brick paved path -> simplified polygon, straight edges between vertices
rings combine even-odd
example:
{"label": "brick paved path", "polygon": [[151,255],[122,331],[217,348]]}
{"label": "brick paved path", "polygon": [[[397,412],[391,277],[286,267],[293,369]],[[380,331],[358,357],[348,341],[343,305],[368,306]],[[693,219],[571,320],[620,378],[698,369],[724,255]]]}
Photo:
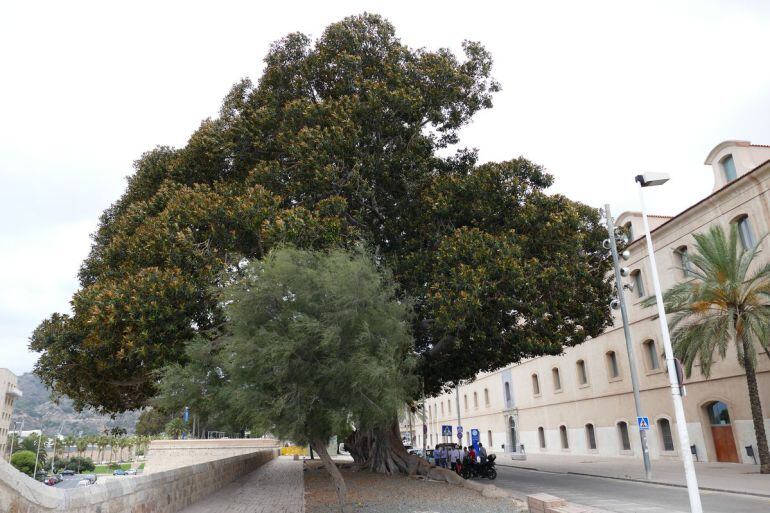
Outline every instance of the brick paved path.
{"label": "brick paved path", "polygon": [[253,472],[233,482],[219,491],[184,509],[179,513],[304,513],[304,487],[302,463],[282,456],[267,463]]}

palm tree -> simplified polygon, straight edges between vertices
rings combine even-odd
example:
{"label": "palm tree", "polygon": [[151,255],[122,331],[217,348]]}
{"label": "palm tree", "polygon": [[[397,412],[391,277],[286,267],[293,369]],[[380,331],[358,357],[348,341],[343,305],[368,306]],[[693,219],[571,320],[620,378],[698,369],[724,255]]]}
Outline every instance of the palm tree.
{"label": "palm tree", "polygon": [[80,457],[83,458],[85,450],[88,448],[89,442],[89,437],[82,437],[82,436],[75,439],[75,445]]}
{"label": "palm tree", "polygon": [[712,226],[708,232],[694,235],[696,252],[689,257],[687,269],[683,269],[691,279],[673,286],[664,293],[664,300],[667,311],[672,315],[669,323],[675,354],[684,364],[687,376],[691,375],[693,364],[698,360],[704,377],[708,378],[716,355],[723,360],[731,344],[735,344],[739,363],[745,371],[751,409],[762,473],[770,473],[770,454],[763,421],[763,415],[756,375],[757,353],[762,351],[770,357],[770,263],[759,265],[754,261],[762,240],[746,250],[740,242],[737,227],[733,224],[728,235],[721,226]]}

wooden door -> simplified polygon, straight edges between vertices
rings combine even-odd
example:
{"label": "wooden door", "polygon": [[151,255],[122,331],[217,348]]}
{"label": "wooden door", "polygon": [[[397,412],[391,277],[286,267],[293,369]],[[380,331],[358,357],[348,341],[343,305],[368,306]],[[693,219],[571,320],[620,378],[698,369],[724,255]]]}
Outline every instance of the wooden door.
{"label": "wooden door", "polygon": [[711,425],[712,436],[716,453],[717,461],[722,462],[727,462],[740,463],[735,444],[732,428],[730,424],[725,424],[723,425]]}

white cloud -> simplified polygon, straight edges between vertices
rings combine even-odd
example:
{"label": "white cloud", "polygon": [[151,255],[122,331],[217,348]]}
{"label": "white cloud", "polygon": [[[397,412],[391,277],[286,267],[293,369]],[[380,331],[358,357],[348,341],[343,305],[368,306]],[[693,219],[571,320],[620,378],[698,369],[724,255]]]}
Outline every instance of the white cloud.
{"label": "white cloud", "polygon": [[35,358],[26,353],[26,336],[50,312],[66,310],[79,265],[89,248],[88,234],[95,228],[99,213],[119,196],[134,159],[157,144],[181,145],[204,117],[215,115],[229,86],[243,76],[257,77],[270,42],[294,30],[318,35],[329,22],[361,11],[380,12],[394,22],[403,41],[412,46],[449,47],[458,50],[461,39],[481,40],[495,56],[495,75],[504,86],[492,111],[484,112],[465,131],[465,144],[479,148],[483,159],[500,160],[523,155],[546,166],[558,178],[554,190],[599,207],[608,200],[615,211],[638,208],[632,178],[640,170],[671,172],[672,181],[649,197],[650,207],[662,213],[676,213],[711,191],[711,174],[701,163],[712,146],[729,137],[770,144],[770,68],[763,65],[766,34],[770,28],[770,6],[759,2],[558,2],[350,1],[262,3],[241,1],[199,2],[16,2],[4,5],[0,23],[0,68],[4,76],[0,84],[0,242],[0,365],[27,371]]}

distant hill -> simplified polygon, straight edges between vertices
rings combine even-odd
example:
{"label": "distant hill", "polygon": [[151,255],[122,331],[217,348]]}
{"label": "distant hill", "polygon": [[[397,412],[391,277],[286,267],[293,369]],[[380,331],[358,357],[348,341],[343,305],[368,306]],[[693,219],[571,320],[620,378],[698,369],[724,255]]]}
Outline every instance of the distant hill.
{"label": "distant hill", "polygon": [[26,373],[18,378],[18,385],[24,395],[15,402],[11,425],[11,429],[15,429],[15,422],[24,420],[24,430],[43,429],[46,434],[56,433],[64,421],[62,435],[72,435],[98,433],[117,427],[125,428],[129,434],[133,433],[139,415],[138,411],[124,413],[113,418],[88,410],[78,413],[74,410],[71,399],[64,397],[60,399],[59,404],[54,403],[51,399],[51,394],[38,377],[31,373]]}

